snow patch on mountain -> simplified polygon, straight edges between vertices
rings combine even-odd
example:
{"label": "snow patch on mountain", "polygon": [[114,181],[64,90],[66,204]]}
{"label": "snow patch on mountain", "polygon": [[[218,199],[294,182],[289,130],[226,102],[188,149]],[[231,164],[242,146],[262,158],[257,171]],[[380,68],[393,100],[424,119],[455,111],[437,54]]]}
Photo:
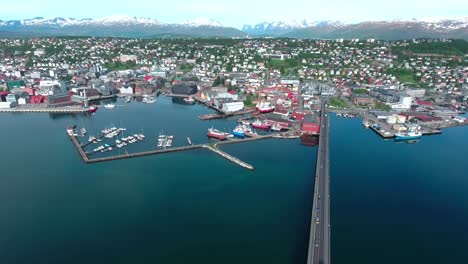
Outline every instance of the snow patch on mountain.
{"label": "snow patch on mountain", "polygon": [[182,24],[184,25],[194,27],[204,26],[217,27],[223,27],[223,25],[219,22],[211,19],[203,18],[197,18],[195,19],[187,20]]}

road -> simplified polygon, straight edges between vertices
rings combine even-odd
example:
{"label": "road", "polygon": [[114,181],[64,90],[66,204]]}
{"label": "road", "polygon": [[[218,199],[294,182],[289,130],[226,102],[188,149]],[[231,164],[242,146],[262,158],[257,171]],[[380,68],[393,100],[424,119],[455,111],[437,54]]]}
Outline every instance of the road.
{"label": "road", "polygon": [[309,244],[309,249],[307,263],[310,264],[330,264],[330,188],[329,165],[329,116],[327,110],[328,100],[323,100],[321,107],[321,115],[320,134],[317,160],[313,203]]}

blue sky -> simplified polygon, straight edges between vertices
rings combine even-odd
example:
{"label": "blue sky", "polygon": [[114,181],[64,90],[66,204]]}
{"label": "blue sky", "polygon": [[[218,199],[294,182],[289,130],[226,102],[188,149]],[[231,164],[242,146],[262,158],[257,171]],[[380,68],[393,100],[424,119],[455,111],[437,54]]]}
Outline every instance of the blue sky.
{"label": "blue sky", "polygon": [[47,18],[60,17],[87,18],[98,18],[115,15],[124,15],[154,18],[166,23],[181,23],[188,19],[203,18],[209,18],[220,22],[225,26],[241,27],[245,24],[253,24],[264,21],[293,20],[307,19],[312,21],[321,20],[337,20],[345,22],[358,22],[372,20],[385,20],[436,17],[455,17],[468,16],[468,5],[465,0],[446,0],[442,1],[428,0],[325,0],[289,0],[285,1],[263,0],[236,0],[232,1],[214,0],[174,0],[170,1],[150,0],[125,1],[117,0],[112,1],[94,0],[67,1],[61,0],[29,0],[13,1],[0,0],[1,6],[0,19],[5,20],[30,18],[38,16]]}

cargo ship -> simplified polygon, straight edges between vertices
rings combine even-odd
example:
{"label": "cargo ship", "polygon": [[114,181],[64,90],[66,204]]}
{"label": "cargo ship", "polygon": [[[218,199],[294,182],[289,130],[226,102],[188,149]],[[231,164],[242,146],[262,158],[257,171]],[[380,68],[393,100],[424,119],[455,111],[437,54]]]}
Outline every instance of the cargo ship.
{"label": "cargo ship", "polygon": [[207,137],[208,136],[210,138],[214,138],[220,140],[226,140],[226,138],[225,133],[224,133],[212,128],[208,129]]}
{"label": "cargo ship", "polygon": [[275,107],[268,102],[261,102],[256,105],[257,112],[258,110],[261,113],[269,113],[274,111],[275,109]]}
{"label": "cargo ship", "polygon": [[396,140],[409,140],[418,139],[422,137],[422,133],[419,131],[418,127],[414,126],[416,127],[410,127],[407,132],[402,132],[401,130],[395,134]]}
{"label": "cargo ship", "polygon": [[271,127],[266,123],[264,122],[259,120],[258,118],[256,121],[251,124],[252,126],[252,128],[259,129],[267,130]]}

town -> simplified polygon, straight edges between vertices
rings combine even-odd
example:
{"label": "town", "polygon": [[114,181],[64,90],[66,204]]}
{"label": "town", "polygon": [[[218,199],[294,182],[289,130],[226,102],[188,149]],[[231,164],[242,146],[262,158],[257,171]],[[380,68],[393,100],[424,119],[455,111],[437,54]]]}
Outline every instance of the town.
{"label": "town", "polygon": [[[463,115],[468,105],[468,42],[461,40],[431,40],[383,41],[372,39],[330,40],[271,39],[133,39],[68,37],[64,38],[0,39],[0,112],[95,112],[99,106],[99,100],[124,96],[128,102],[134,97],[145,103],[155,103],[155,97],[161,94],[178,98],[189,104],[200,102],[216,110],[218,114],[199,116],[203,120],[238,115],[247,116],[255,121],[249,123],[252,127],[277,131],[289,130],[294,135],[318,135],[320,131],[318,112],[322,97],[330,98],[328,108],[341,116],[362,116],[363,124],[385,138],[416,137],[425,134],[437,134],[444,128],[468,124],[468,120]],[[105,104],[105,108],[114,108],[113,104]]]}

